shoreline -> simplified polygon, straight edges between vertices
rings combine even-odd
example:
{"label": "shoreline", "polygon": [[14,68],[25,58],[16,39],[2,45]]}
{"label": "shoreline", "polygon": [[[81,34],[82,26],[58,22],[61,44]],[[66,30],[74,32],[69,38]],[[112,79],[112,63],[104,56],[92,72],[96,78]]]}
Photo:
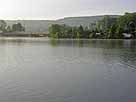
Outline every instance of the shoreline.
{"label": "shoreline", "polygon": [[43,36],[45,37],[40,37],[26,36],[0,36],[0,40],[3,39],[39,39],[52,40],[119,40],[117,41],[122,40],[136,40],[136,39],[89,39],[83,38],[79,39],[75,38],[76,39],[66,38],[60,38],[58,39],[54,38],[56,39],[52,38]]}

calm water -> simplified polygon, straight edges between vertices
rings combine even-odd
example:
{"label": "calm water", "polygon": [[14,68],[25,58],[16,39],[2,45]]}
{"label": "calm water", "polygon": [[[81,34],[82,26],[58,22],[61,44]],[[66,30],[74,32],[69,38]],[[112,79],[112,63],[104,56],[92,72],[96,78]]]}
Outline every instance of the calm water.
{"label": "calm water", "polygon": [[16,38],[1,38],[0,41],[0,102],[136,102],[136,41],[132,40],[51,40],[43,38],[38,39],[30,38],[24,38],[20,39]]}

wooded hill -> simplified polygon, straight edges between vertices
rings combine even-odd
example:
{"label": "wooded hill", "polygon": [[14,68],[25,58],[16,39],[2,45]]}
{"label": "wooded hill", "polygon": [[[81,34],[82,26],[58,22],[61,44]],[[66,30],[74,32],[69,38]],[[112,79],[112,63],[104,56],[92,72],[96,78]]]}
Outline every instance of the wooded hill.
{"label": "wooded hill", "polygon": [[[82,25],[84,27],[88,26],[90,29],[94,27],[95,26],[94,24],[98,21],[102,19],[103,19],[104,16],[103,15],[101,16],[93,16],[77,17],[68,17],[63,19],[55,20],[5,20],[7,24],[8,25],[12,26],[14,24],[21,23],[23,27],[24,25],[25,29],[25,32],[48,32],[48,29],[50,25],[55,24],[65,24],[69,26],[78,26]],[[109,15],[109,16],[114,18],[118,18],[120,16],[114,15]]]}

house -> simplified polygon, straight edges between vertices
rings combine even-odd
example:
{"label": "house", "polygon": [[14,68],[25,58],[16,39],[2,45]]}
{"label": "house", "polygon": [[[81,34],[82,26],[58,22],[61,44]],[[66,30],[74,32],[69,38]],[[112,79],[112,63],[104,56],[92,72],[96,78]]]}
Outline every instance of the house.
{"label": "house", "polygon": [[96,33],[96,35],[101,35],[101,33]]}
{"label": "house", "polygon": [[124,38],[131,38],[132,36],[132,34],[124,33],[123,34]]}

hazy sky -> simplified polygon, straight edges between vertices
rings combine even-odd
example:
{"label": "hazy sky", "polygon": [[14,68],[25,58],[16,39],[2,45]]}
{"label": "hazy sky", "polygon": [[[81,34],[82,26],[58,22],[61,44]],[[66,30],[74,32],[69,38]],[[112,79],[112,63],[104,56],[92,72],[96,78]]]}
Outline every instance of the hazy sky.
{"label": "hazy sky", "polygon": [[136,0],[0,0],[0,19],[56,19],[71,16],[90,16],[95,15],[112,14],[122,14],[125,12],[135,12],[136,10]]}

